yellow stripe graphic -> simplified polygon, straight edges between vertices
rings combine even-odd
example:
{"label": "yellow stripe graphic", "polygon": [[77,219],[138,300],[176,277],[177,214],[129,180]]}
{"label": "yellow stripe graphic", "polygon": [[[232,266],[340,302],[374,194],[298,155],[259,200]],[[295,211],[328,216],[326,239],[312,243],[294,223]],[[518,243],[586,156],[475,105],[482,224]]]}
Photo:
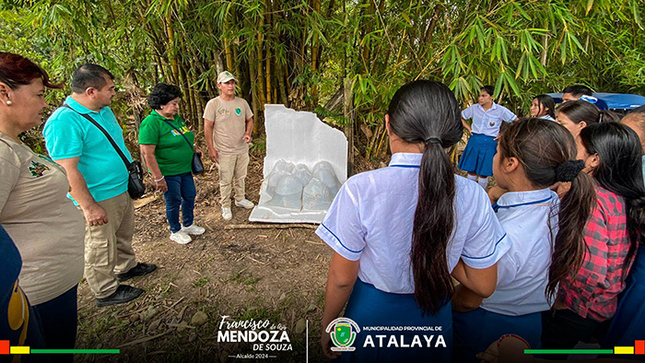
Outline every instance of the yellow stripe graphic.
{"label": "yellow stripe graphic", "polygon": [[632,346],[615,346],[614,349],[614,354],[634,354],[634,347]]}
{"label": "yellow stripe graphic", "polygon": [[10,354],[30,354],[30,347],[28,346],[11,346],[10,349]]}

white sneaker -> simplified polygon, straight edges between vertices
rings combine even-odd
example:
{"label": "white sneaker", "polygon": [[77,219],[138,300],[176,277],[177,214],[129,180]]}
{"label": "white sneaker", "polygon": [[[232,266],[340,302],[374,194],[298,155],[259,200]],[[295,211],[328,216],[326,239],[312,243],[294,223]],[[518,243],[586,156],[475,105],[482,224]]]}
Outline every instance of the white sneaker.
{"label": "white sneaker", "polygon": [[192,235],[200,235],[204,233],[205,232],[205,228],[197,226],[194,224],[191,225],[187,227],[182,227],[182,231],[187,234]]}
{"label": "white sneaker", "polygon": [[222,216],[224,220],[228,221],[232,219],[232,213],[231,208],[222,208]]}
{"label": "white sneaker", "polygon": [[235,201],[235,205],[238,207],[241,207],[247,209],[251,209],[255,206],[254,203],[253,203],[247,199],[244,199],[240,201]]}
{"label": "white sneaker", "polygon": [[183,245],[189,243],[193,240],[192,239],[189,235],[182,230],[179,231],[174,233],[171,233],[170,238],[171,240]]}

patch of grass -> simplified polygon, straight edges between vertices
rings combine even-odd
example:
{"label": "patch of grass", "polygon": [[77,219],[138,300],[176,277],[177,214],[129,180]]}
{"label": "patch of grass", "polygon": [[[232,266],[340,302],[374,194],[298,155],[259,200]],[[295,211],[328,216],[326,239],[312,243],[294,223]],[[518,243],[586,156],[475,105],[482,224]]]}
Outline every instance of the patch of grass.
{"label": "patch of grass", "polygon": [[193,286],[197,288],[200,288],[204,286],[210,282],[210,279],[205,277],[203,277],[193,282]]}
{"label": "patch of grass", "polygon": [[[161,285],[158,289],[159,291],[159,295],[160,295],[164,298],[165,298],[169,295],[171,287],[172,281],[172,280],[168,278],[164,278],[166,279],[162,280]],[[152,291],[152,289],[148,289],[148,291]]]}
{"label": "patch of grass", "polygon": [[316,304],[319,308],[323,308],[324,307],[325,299],[325,292],[324,290],[316,293]]}
{"label": "patch of grass", "polygon": [[105,315],[100,316],[95,320],[84,324],[82,319],[79,319],[79,332],[81,332],[85,339],[85,346],[94,348],[103,342],[102,337],[106,335],[111,328],[116,327],[122,332],[122,322],[116,318],[114,314]]}
{"label": "patch of grass", "polygon": [[240,313],[235,316],[235,320],[247,320],[251,319],[260,320],[267,320],[267,319],[273,323],[281,323],[280,318],[281,315],[279,311],[271,311],[262,306],[258,307],[250,307],[243,309]]}
{"label": "patch of grass", "polygon": [[230,279],[230,281],[238,283],[249,287],[251,291],[255,289],[255,284],[262,278],[258,277],[255,277],[251,275],[245,276],[244,274],[240,273],[234,273]]}
{"label": "patch of grass", "polygon": [[255,155],[262,156],[266,154],[266,141],[265,137],[260,137],[253,139],[252,143],[250,146],[250,152]]}

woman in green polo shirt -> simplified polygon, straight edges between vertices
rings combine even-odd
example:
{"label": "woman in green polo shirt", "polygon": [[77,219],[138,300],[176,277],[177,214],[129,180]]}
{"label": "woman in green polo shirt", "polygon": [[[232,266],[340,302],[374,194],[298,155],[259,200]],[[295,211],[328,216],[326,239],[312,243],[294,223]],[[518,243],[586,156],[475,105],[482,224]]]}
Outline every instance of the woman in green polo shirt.
{"label": "woman in green polo shirt", "polygon": [[[161,83],[155,86],[148,99],[149,104],[152,110],[151,114],[144,119],[139,129],[139,142],[142,155],[151,173],[157,189],[163,192],[166,205],[166,213],[171,231],[170,239],[180,244],[186,244],[192,241],[190,235],[200,235],[206,230],[193,224],[196,190],[192,174],[192,162],[195,136],[187,127],[184,120],[177,115],[181,94],[180,90],[177,86]],[[179,221],[180,206],[182,214],[182,225]]]}

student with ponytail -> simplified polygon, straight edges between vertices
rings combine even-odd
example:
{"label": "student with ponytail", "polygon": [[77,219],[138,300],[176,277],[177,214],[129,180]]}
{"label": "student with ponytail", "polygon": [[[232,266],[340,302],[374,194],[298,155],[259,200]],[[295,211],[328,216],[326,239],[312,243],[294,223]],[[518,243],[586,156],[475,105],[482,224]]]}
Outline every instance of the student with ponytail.
{"label": "student with ponytail", "polygon": [[[619,123],[607,122],[588,126],[581,130],[578,139],[578,159],[584,160],[586,173],[592,176],[596,186],[596,200],[588,211],[580,208],[581,213],[565,216],[574,219],[574,223],[568,223],[561,214],[560,226],[549,273],[548,296],[556,298],[553,308],[543,314],[543,328],[542,337],[543,349],[569,349],[574,347],[578,341],[588,341],[592,336],[601,339],[609,321],[617,310],[618,294],[625,288],[625,281],[638,244],[644,240],[642,234],[645,230],[645,188],[643,184],[641,149],[638,137],[634,131]],[[565,196],[562,201],[562,209],[568,201]],[[582,232],[576,225],[584,225]],[[565,228],[570,224],[573,228]]]}
{"label": "student with ponytail", "polygon": [[[539,348],[542,330],[541,313],[550,309],[545,293],[553,243],[563,234],[556,236],[559,215],[563,231],[583,228],[584,222],[577,225],[578,219],[570,217],[582,214],[590,209],[595,198],[594,188],[590,177],[580,172],[584,164],[576,159],[576,147],[574,139],[566,129],[554,122],[538,118],[531,118],[513,122],[500,136],[497,152],[493,161],[493,172],[498,185],[509,191],[501,196],[493,208],[511,243],[510,251],[499,260],[497,286],[493,295],[485,299],[460,285],[453,299],[455,340],[454,362],[479,362],[475,354],[485,351],[489,344],[505,334],[515,334],[524,338],[532,348]],[[564,198],[560,210],[558,195],[548,188],[556,182],[572,182],[572,186]]]}
{"label": "student with ponytail", "polygon": [[[425,335],[435,335],[432,344],[411,345],[414,336],[422,336],[422,331],[379,331],[377,335],[387,335],[381,344],[372,332],[359,331],[353,344],[356,351],[342,353],[342,361],[369,362],[414,361],[449,361],[452,351],[452,316],[449,302],[454,290],[452,277],[483,297],[493,293],[497,277],[497,262],[509,248],[508,241],[491,208],[486,194],[477,184],[455,174],[446,152],[461,139],[462,131],[459,107],[452,92],[443,84],[430,81],[413,81],[401,87],[391,100],[385,120],[393,155],[388,167],[352,176],[341,188],[317,232],[318,236],[334,250],[328,277],[322,327],[322,352],[329,358],[337,357],[340,353],[331,349],[330,329],[346,303],[345,317],[353,320],[360,326],[395,326],[442,327]],[[410,346],[397,348],[389,344],[391,336],[401,345],[401,339]],[[373,346],[365,339],[369,336],[374,340]]]}

